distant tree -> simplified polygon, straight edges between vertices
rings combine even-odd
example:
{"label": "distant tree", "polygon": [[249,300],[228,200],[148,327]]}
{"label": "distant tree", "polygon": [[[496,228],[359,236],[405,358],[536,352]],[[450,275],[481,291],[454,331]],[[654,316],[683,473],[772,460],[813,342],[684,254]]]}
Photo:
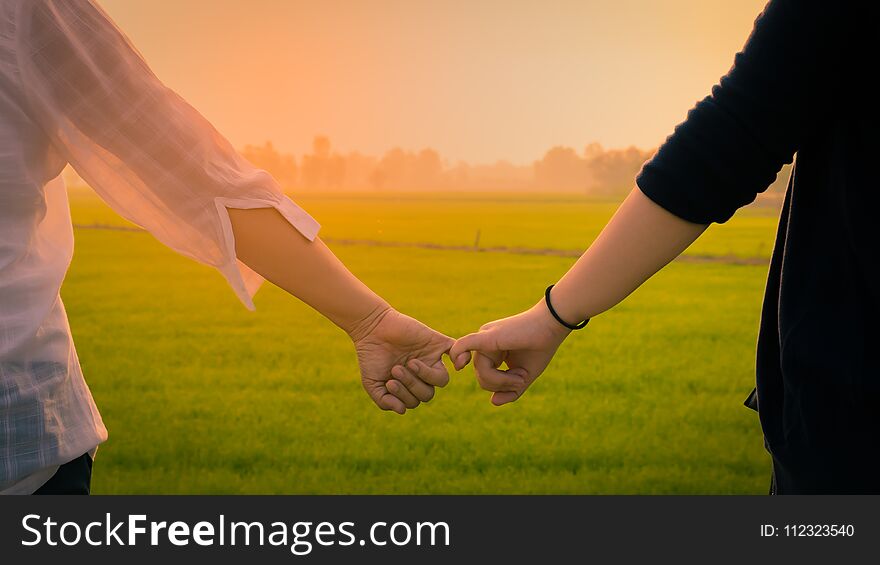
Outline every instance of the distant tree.
{"label": "distant tree", "polygon": [[386,152],[377,165],[376,170],[373,176],[374,184],[381,189],[397,189],[406,183],[407,155],[401,148],[396,147]]}
{"label": "distant tree", "polygon": [[432,189],[443,187],[449,181],[445,175],[444,164],[438,153],[432,149],[424,149],[417,153],[410,152],[397,147],[387,152],[379,161],[370,177],[373,188],[393,190]]}
{"label": "distant tree", "polygon": [[345,184],[346,169],[345,158],[338,154],[331,152],[332,146],[328,136],[316,136],[313,141],[311,154],[303,155],[302,170],[303,183],[307,189],[340,188]]}
{"label": "distant tree", "polygon": [[584,154],[584,158],[588,161],[592,159],[602,155],[605,151],[603,147],[600,143],[596,142],[591,142],[585,147]]}
{"label": "distant tree", "polygon": [[325,172],[326,173],[325,182],[327,187],[336,189],[343,188],[346,182],[346,158],[337,153],[333,153],[328,157]]}
{"label": "distant tree", "polygon": [[345,175],[343,188],[348,189],[368,189],[372,187],[371,176],[376,166],[377,161],[375,157],[370,156],[366,156],[356,152],[352,152],[343,157],[345,166]]}
{"label": "distant tree", "polygon": [[418,155],[415,160],[415,166],[410,181],[415,186],[419,186],[430,189],[439,188],[442,182],[443,163],[438,152],[432,149],[423,149]]}
{"label": "distant tree", "polygon": [[292,155],[279,153],[270,141],[266,141],[264,145],[260,146],[247,145],[242,151],[242,155],[255,166],[265,170],[271,174],[279,183],[283,188],[288,189],[292,188],[296,184],[297,178],[297,167],[295,159]]}
{"label": "distant tree", "polygon": [[[638,171],[654,152],[632,147],[621,149],[605,149],[598,143],[588,143],[580,155],[571,147],[557,146],[552,148],[538,161],[529,166],[518,166],[502,160],[492,164],[470,164],[460,161],[449,165],[435,149],[426,148],[416,152],[394,147],[378,159],[358,153],[342,154],[334,151],[328,136],[316,136],[313,140],[311,152],[302,156],[299,169],[293,156],[279,153],[270,141],[260,146],[247,145],[242,152],[249,161],[273,174],[286,189],[298,183],[305,189],[350,190],[431,190],[446,189],[469,190],[552,190],[610,196],[621,196],[631,189]],[[783,190],[788,174],[785,168],[768,192]]]}
{"label": "distant tree", "polygon": [[369,179],[370,187],[375,191],[380,191],[384,190],[386,181],[385,175],[379,167],[377,166],[370,174],[368,178]]}
{"label": "distant tree", "polygon": [[598,144],[589,144],[585,150],[585,162],[589,172],[590,180],[588,191],[592,194],[607,196],[623,195],[629,192],[634,185],[634,180],[642,166],[652,155],[654,151],[645,151],[632,146],[625,149],[602,150]]}
{"label": "distant tree", "polygon": [[470,165],[464,162],[459,162],[453,167],[446,170],[443,176],[445,187],[461,190],[490,191],[518,191],[533,190],[535,186],[534,175],[534,168],[530,166],[519,166],[503,160],[493,164],[481,165]]}
{"label": "distant tree", "polygon": [[326,159],[330,157],[331,144],[329,138],[325,136],[316,136],[313,140],[313,155],[319,158]]}
{"label": "distant tree", "polygon": [[585,161],[570,147],[557,146],[550,149],[541,160],[534,163],[534,170],[536,185],[542,190],[574,190],[586,192],[589,180],[589,172]]}

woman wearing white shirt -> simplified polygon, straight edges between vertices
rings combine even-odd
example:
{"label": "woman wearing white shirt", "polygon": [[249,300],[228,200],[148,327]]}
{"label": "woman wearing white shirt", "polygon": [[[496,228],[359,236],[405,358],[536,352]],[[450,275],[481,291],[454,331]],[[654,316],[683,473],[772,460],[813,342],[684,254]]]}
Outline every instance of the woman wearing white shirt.
{"label": "woman wearing white shirt", "polygon": [[253,308],[252,297],[264,277],[315,308],[350,335],[357,351],[364,388],[380,408],[400,413],[432,398],[435,386],[444,386],[449,378],[441,359],[453,341],[395,310],[346,270],[317,236],[319,224],[281,192],[273,177],[247,163],[197,111],[162,84],[104,11],[90,0],[0,0],[0,493],[88,492],[92,454],[108,435],[81,373],[59,292],[73,251],[72,226],[60,170],[68,163],[122,216],[141,226],[170,248],[220,270],[247,308]]}

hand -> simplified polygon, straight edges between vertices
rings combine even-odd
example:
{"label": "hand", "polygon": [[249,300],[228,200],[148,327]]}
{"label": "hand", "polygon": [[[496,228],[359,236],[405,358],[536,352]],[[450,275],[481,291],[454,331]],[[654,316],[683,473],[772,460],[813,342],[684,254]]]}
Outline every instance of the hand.
{"label": "hand", "polygon": [[[517,315],[488,323],[481,327],[479,331],[460,338],[452,347],[449,353],[457,371],[461,369],[470,361],[471,351],[475,352],[474,365],[477,379],[482,389],[493,392],[491,400],[494,405],[499,406],[517,400],[542,373],[570,331],[554,320],[543,301],[530,309]],[[498,370],[502,363],[506,363],[508,370]]]}
{"label": "hand", "polygon": [[362,383],[367,393],[380,408],[401,414],[433,398],[436,387],[443,387],[449,382],[449,375],[442,361],[442,355],[448,352],[454,340],[389,307],[385,307],[373,314],[362,325],[362,329],[351,334],[355,346],[360,367]]}

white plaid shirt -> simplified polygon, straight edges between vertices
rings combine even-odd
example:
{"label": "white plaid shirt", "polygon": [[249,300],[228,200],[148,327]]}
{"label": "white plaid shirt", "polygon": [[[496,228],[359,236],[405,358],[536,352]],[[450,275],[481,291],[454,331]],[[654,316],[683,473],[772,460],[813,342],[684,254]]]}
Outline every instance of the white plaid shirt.
{"label": "white plaid shirt", "polygon": [[92,0],[0,0],[0,492],[33,491],[34,477],[45,477],[53,468],[96,448],[108,435],[82,375],[59,291],[73,252],[73,235],[65,188],[58,175],[68,162],[119,214],[148,230],[163,243],[182,254],[219,269],[248,308],[253,308],[252,297],[262,279],[237,261],[227,208],[275,207],[309,240],[316,236],[319,224],[283,194],[272,177],[248,164],[198,112],[158,80],[124,35]]}

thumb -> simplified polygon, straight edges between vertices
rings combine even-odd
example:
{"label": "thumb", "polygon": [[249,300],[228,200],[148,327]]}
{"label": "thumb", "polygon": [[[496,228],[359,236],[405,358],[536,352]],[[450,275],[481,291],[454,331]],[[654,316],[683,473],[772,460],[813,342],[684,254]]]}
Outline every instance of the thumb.
{"label": "thumb", "polygon": [[479,331],[467,335],[457,340],[452,346],[448,354],[452,360],[456,370],[460,370],[467,364],[470,359],[470,352],[474,351],[489,350],[494,349],[491,337],[487,331]]}

